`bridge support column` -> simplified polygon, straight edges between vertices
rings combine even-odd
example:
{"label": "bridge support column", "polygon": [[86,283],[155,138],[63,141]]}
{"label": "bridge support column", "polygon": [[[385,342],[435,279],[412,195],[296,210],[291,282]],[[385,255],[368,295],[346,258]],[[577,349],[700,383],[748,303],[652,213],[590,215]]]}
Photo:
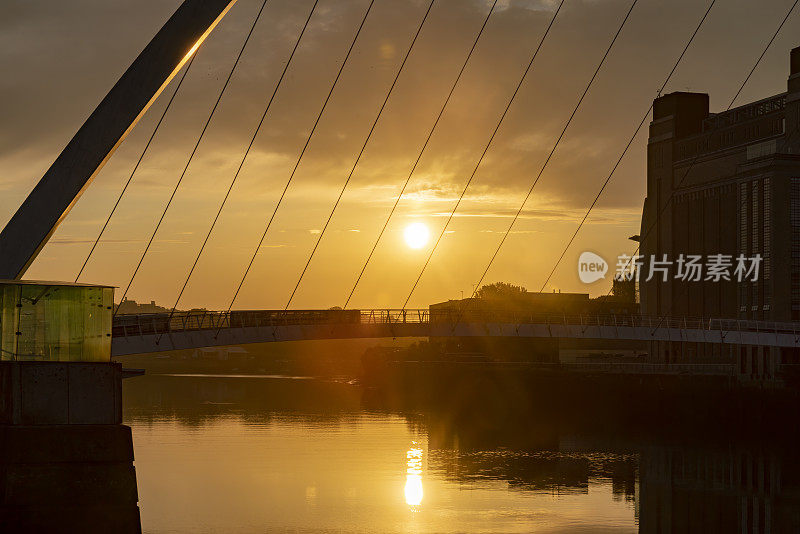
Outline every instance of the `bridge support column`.
{"label": "bridge support column", "polygon": [[69,362],[0,362],[0,383],[3,387],[0,407],[0,523],[7,532],[95,532],[138,533],[140,529],[136,475],[133,464],[133,446],[130,428],[121,424],[121,365],[108,362],[87,363]]}
{"label": "bridge support column", "polygon": [[121,384],[123,375],[121,365],[110,361],[112,288],[67,284],[0,281],[0,525],[8,532],[140,532],[137,486],[133,462],[133,448],[130,428],[122,424]]}
{"label": "bridge support column", "polygon": [[779,347],[750,345],[743,345],[737,348],[737,376],[740,381],[755,383],[770,383],[774,385],[779,384],[782,380],[780,372],[781,356],[781,350]]}
{"label": "bridge support column", "polygon": [[94,177],[150,106],[237,0],[185,0],[119,80],[73,137],[0,234],[0,279],[20,279]]}

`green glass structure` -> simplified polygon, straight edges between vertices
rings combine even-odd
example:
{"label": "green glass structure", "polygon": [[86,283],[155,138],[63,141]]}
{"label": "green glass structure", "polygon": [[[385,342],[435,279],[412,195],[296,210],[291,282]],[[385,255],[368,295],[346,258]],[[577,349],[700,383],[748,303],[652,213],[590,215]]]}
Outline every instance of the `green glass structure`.
{"label": "green glass structure", "polygon": [[110,361],[114,287],[56,282],[0,281],[0,360],[9,361],[106,362]]}

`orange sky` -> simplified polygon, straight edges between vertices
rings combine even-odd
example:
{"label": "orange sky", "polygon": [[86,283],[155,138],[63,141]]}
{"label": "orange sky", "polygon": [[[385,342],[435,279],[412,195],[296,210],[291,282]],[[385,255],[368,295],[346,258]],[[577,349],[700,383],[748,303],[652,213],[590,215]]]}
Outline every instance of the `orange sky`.
{"label": "orange sky", "polygon": [[[0,5],[0,218],[4,224],[87,116],[177,6],[179,0],[83,0],[71,2],[11,0]],[[706,7],[706,2],[641,0],[486,280],[507,281],[538,290]],[[470,293],[628,7],[629,0],[566,0],[564,9],[409,305],[415,307]],[[437,0],[371,141],[291,307],[297,308],[342,305],[489,7],[487,0]],[[355,307],[401,307],[430,248],[414,250],[404,245],[403,229],[413,222],[423,222],[437,235],[555,8],[552,0],[506,0],[494,15],[351,305]],[[385,95],[428,2],[421,0],[378,0],[236,305],[245,308],[283,307]],[[226,307],[309,131],[368,1],[322,0],[180,307]],[[269,0],[261,20],[129,296],[172,305],[294,42],[313,0]],[[82,280],[124,287],[175,184],[261,1],[240,0],[200,50],[189,75]],[[712,110],[724,108],[792,1],[730,0],[717,4],[667,90],[710,91]],[[72,280],[167,102],[163,95],[130,135],[77,204],[25,278]],[[551,284],[553,288],[602,294],[609,286],[603,281],[587,286],[579,282],[575,265],[580,252],[592,249],[614,264],[619,253],[633,251],[627,236],[637,233],[644,192],[646,132],[644,128]],[[740,103],[785,91],[789,49],[799,44],[800,15],[794,14],[739,99]]]}

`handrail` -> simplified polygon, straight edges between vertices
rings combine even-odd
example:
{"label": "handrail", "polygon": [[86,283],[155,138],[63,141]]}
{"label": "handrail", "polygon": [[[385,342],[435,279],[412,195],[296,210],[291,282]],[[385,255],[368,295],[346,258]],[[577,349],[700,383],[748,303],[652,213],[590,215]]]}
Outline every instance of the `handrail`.
{"label": "handrail", "polygon": [[212,329],[287,326],[351,324],[378,325],[407,324],[539,324],[551,326],[578,327],[583,332],[602,327],[643,327],[652,328],[652,324],[660,324],[659,328],[676,329],[680,331],[693,330],[721,332],[731,331],[759,333],[792,334],[798,338],[797,323],[716,318],[690,317],[659,317],[643,315],[540,313],[527,313],[516,310],[474,310],[462,313],[458,310],[416,309],[382,309],[348,310],[334,309],[330,310],[249,310],[224,312],[204,310],[170,313],[118,315],[114,318],[113,327],[114,336],[119,337]]}

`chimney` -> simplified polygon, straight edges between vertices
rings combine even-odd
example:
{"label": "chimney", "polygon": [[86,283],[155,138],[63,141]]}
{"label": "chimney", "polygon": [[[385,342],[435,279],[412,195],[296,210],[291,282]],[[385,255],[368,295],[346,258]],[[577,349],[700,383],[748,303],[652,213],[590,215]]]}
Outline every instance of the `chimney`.
{"label": "chimney", "polygon": [[662,96],[654,100],[653,115],[654,121],[668,117],[672,117],[672,124],[670,128],[676,138],[680,138],[696,134],[701,132],[703,120],[709,116],[709,95],[705,93],[675,92]]}

